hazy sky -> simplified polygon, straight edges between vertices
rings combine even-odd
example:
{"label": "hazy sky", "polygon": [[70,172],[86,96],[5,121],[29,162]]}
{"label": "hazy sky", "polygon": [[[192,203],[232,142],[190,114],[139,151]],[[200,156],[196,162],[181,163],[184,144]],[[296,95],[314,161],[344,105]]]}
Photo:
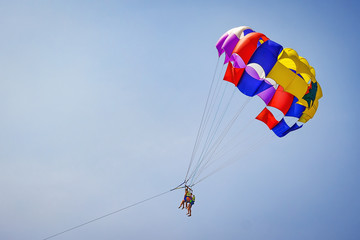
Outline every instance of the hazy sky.
{"label": "hazy sky", "polygon": [[[124,239],[210,239],[345,240],[360,239],[360,172],[359,115],[358,93],[360,85],[356,73],[358,69],[360,8],[358,1],[263,1],[0,1],[1,56],[0,87],[0,239],[18,240],[43,239],[51,235],[168,190],[182,182],[186,172],[217,59],[215,44],[220,36],[230,28],[247,25],[286,47],[294,48],[314,66],[324,94],[316,116],[301,129],[282,139],[273,136],[254,152],[195,186],[197,201],[193,208],[193,217],[189,218],[177,208],[183,196],[183,191],[175,191],[104,219],[54,238],[67,240]],[[261,122],[255,122],[265,134],[272,135]]]}

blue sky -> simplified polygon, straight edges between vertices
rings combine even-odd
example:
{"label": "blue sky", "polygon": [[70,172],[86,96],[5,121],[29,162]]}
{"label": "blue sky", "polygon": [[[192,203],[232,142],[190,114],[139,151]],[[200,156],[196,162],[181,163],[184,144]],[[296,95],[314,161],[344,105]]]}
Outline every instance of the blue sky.
{"label": "blue sky", "polygon": [[[295,239],[359,239],[360,216],[359,161],[360,156],[357,94],[360,86],[355,73],[358,68],[359,8],[358,1],[255,1],[0,1],[1,52],[0,91],[0,172],[0,239],[43,239],[43,238],[175,187],[182,181],[186,172],[217,59],[215,44],[220,36],[230,28],[246,24],[286,47],[294,48],[314,66],[324,94],[317,113],[302,129],[282,139],[272,137],[255,151],[214,175],[195,187],[197,201],[193,208],[193,217],[189,218],[177,208],[183,195],[183,191],[175,191],[112,216],[59,236],[53,239],[251,239]],[[268,134],[267,128],[256,121],[256,128]]]}

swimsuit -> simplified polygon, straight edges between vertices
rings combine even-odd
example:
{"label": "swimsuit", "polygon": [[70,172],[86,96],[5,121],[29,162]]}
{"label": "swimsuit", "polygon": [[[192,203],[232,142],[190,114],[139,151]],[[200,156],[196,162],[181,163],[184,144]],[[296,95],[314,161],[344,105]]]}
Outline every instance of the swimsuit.
{"label": "swimsuit", "polygon": [[[189,202],[193,199],[190,197],[192,196],[185,196],[184,199],[185,202]],[[190,200],[188,201],[187,198],[190,198]]]}
{"label": "swimsuit", "polygon": [[195,201],[195,196],[190,200],[190,204],[193,205],[194,205]]}
{"label": "swimsuit", "polygon": [[[189,202],[193,199],[192,198],[191,193],[189,192],[185,195],[184,200],[186,202]],[[190,200],[188,201],[187,200],[187,198],[190,198]]]}

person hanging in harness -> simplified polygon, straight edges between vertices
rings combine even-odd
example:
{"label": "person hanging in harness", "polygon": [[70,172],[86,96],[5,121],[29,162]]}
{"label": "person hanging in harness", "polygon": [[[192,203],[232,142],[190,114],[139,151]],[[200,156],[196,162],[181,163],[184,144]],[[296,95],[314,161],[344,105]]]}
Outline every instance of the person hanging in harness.
{"label": "person hanging in harness", "polygon": [[188,208],[188,204],[191,200],[192,198],[192,189],[190,187],[186,186],[185,187],[185,191],[184,198],[181,203],[179,207],[177,208],[181,208],[181,206],[183,210],[185,207]]}
{"label": "person hanging in harness", "polygon": [[192,197],[189,203],[188,204],[187,209],[188,211],[187,214],[189,218],[191,215],[191,209],[195,202],[195,195],[192,195]]}

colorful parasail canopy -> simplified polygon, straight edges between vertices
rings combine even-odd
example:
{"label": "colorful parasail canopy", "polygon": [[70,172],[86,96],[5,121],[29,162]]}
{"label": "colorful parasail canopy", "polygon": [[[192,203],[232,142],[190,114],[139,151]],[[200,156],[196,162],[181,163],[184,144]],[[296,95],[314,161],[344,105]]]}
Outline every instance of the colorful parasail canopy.
{"label": "colorful parasail canopy", "polygon": [[225,60],[224,64],[228,65],[223,79],[234,84],[239,89],[241,93],[251,97],[256,96],[260,97],[265,103],[266,107],[260,112],[256,118],[266,124],[278,137],[282,137],[286,135],[290,132],[300,128],[315,115],[318,107],[318,102],[322,95],[322,91],[320,86],[315,77],[315,69],[310,65],[306,59],[298,55],[296,51],[290,48],[284,48],[279,44],[271,40],[263,34],[253,31],[250,27],[242,26],[228,30],[218,41],[216,45],[219,57],[225,53]]}

